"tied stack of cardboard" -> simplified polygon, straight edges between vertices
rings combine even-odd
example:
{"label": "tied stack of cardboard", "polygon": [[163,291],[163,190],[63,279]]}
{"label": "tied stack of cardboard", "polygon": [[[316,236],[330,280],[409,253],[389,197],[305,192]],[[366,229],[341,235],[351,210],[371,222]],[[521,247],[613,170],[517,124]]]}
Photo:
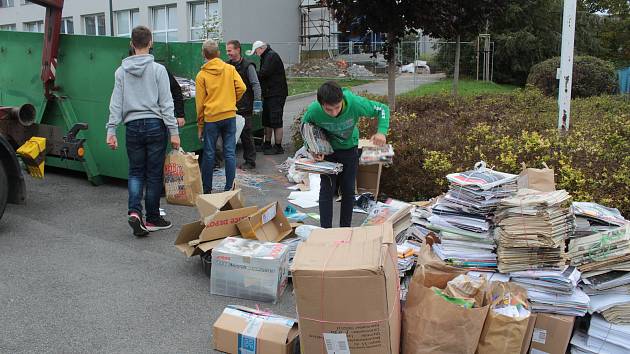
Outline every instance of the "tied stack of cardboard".
{"label": "tied stack of cardboard", "polygon": [[244,218],[252,214],[258,212],[256,206],[246,207],[239,188],[236,190],[213,194],[206,194],[198,196],[196,203],[197,208],[200,214],[200,220],[184,225],[179,233],[174,245],[182,252],[189,257],[195,256],[208,251],[217,246],[223,238],[241,235],[236,224]]}
{"label": "tied stack of cardboard", "polygon": [[314,230],[308,239],[298,246],[292,269],[294,290],[300,327],[302,354],[322,354],[331,352],[361,354],[399,354],[401,322],[399,294],[399,278],[397,270],[397,255],[391,222],[380,225],[356,228],[322,229]]}
{"label": "tied stack of cardboard", "polygon": [[230,354],[251,353],[268,354],[292,354],[296,349],[298,341],[299,331],[295,320],[276,315],[265,313],[249,308],[228,305],[213,326],[213,340],[215,349]]}

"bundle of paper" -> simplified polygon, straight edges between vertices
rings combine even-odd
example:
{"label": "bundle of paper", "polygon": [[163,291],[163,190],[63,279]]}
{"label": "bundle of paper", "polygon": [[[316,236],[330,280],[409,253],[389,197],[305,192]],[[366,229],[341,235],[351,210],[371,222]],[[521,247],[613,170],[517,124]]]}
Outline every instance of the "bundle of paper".
{"label": "bundle of paper", "polygon": [[328,140],[328,139],[324,130],[312,124],[308,123],[303,123],[301,126],[301,131],[302,137],[309,151],[316,154],[323,154],[325,155],[332,154],[334,151]]}
{"label": "bundle of paper", "polygon": [[377,164],[381,163],[386,164],[390,164],[393,162],[394,152],[392,145],[386,144],[382,146],[369,145],[362,147],[362,152],[360,157],[359,164],[366,165]]}
{"label": "bundle of paper", "polygon": [[608,322],[619,324],[630,324],[630,297],[626,295],[608,294],[604,295],[594,295],[590,297],[589,313],[601,313]]}
{"label": "bundle of paper", "polygon": [[622,271],[606,271],[608,272],[587,277],[582,276],[583,285],[582,286],[583,290],[589,295],[612,295],[616,294],[621,295],[630,295],[630,272]]}
{"label": "bundle of paper", "polygon": [[398,256],[397,261],[398,265],[398,269],[400,277],[404,277],[408,271],[412,270],[413,266],[415,265],[418,252],[419,254],[421,244],[413,241],[406,240],[401,244],[397,244],[397,250]]}
{"label": "bundle of paper", "polygon": [[531,303],[533,312],[540,312],[553,313],[572,316],[584,316],[589,308],[589,298],[578,286],[574,292],[569,295],[552,294],[552,293],[528,289],[528,297]]}
{"label": "bundle of paper", "polygon": [[571,354],[598,354],[602,353],[611,354],[627,354],[628,349],[595,337],[592,337],[579,330],[574,332],[573,336],[571,339]]}
{"label": "bundle of paper", "polygon": [[630,350],[630,325],[624,325],[614,324],[607,321],[601,316],[597,315],[593,315],[591,319],[588,331],[587,345],[590,347],[598,348],[597,353],[628,353]]}
{"label": "bundle of paper", "polygon": [[572,205],[572,210],[576,218],[576,228],[572,237],[581,237],[591,235],[599,232],[608,231],[618,227],[623,226],[629,222],[629,221],[625,219],[617,209],[613,208],[609,208],[596,203],[588,202],[574,202]]}
{"label": "bundle of paper", "polygon": [[498,243],[499,267],[500,272],[511,272],[532,269],[561,269],[565,263],[564,248],[564,242],[574,230],[574,218],[570,208],[570,195],[564,190],[548,192],[541,192],[522,188],[516,195],[501,200],[494,219],[496,224],[495,237]]}
{"label": "bundle of paper", "polygon": [[630,265],[630,225],[626,225],[612,230],[606,231],[583,237],[572,239],[569,244],[568,253],[572,265],[577,266],[583,273],[601,270],[623,270]]}
{"label": "bundle of paper", "polygon": [[368,210],[368,214],[361,226],[369,226],[382,224],[385,222],[392,222],[394,234],[396,237],[407,230],[411,225],[411,212],[413,208],[413,205],[394,199],[388,199],[385,203],[379,202],[375,204]]}
{"label": "bundle of paper", "polygon": [[333,162],[325,161],[316,161],[312,159],[304,158],[300,158],[295,160],[295,167],[297,171],[312,173],[323,174],[336,175],[342,172],[343,168],[343,164]]}
{"label": "bundle of paper", "polygon": [[574,292],[580,279],[581,274],[578,269],[572,266],[567,266],[562,270],[557,271],[549,270],[535,270],[512,272],[510,275],[512,281],[517,283],[527,289],[531,289],[537,291],[559,294],[569,295]]}

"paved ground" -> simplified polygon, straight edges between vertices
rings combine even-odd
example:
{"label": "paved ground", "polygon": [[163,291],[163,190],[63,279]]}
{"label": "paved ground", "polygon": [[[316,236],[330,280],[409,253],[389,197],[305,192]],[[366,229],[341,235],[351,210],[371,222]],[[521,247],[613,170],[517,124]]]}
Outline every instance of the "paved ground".
{"label": "paved ground", "polygon": [[[48,169],[44,180],[27,179],[27,205],[9,205],[0,225],[0,353],[37,352],[119,352],[123,353],[150,352],[154,353],[211,352],[211,326],[227,304],[236,304],[256,307],[256,302],[210,295],[210,281],[202,271],[199,257],[187,258],[173,247],[179,225],[196,220],[198,215],[194,208],[163,205],[175,227],[141,239],[132,236],[125,219],[127,194],[125,181],[113,180],[99,187],[92,187],[82,174]],[[245,188],[244,193],[249,204],[261,206],[279,199],[284,203],[288,194],[286,180],[275,168],[286,156],[266,157],[259,153],[257,174],[266,178],[259,188]],[[294,300],[289,289],[277,304],[259,304],[278,314],[295,316]],[[287,102],[286,120],[292,119],[312,98]],[[355,223],[361,222],[361,216],[355,214]],[[401,85],[408,85],[408,79],[400,80]]]}

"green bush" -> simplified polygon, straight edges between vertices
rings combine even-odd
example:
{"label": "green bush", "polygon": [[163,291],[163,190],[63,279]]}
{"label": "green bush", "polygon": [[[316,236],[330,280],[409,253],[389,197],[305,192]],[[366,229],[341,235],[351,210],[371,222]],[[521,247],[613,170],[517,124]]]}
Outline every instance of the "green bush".
{"label": "green bush", "polygon": [[[613,93],[617,86],[617,77],[612,63],[590,56],[577,56],[574,63],[573,74],[572,97],[587,97]],[[527,83],[540,89],[545,95],[552,96],[558,96],[558,85],[559,81],[556,78],[556,70],[560,65],[560,58],[556,57],[544,61],[533,66],[528,77]]]}
{"label": "green bush", "polygon": [[[396,154],[393,165],[385,169],[381,181],[381,191],[387,196],[409,201],[429,199],[447,191],[446,174],[471,169],[477,161],[483,160],[497,170],[516,174],[520,172],[520,163],[525,162],[528,166],[541,167],[543,161],[555,170],[557,188],[569,190],[576,201],[595,201],[621,210],[626,216],[630,216],[630,116],[630,101],[617,96],[600,96],[573,100],[571,126],[568,135],[560,134],[557,129],[557,106],[555,98],[545,97],[539,90],[529,89],[503,94],[453,98],[449,95],[402,98],[398,101],[399,111],[393,114],[388,141],[393,144]],[[375,131],[374,120],[361,120],[362,136],[368,136]]]}

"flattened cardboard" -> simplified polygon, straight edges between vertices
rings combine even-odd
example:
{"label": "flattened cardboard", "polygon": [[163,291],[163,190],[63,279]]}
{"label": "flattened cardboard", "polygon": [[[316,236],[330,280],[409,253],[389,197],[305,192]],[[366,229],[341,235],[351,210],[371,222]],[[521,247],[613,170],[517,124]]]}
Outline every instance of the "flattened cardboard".
{"label": "flattened cardboard", "polygon": [[529,353],[535,354],[537,353],[560,354],[565,354],[572,335],[575,317],[554,314],[538,313],[536,318],[536,322],[534,326],[531,341],[530,349]]}
{"label": "flattened cardboard", "polygon": [[347,335],[350,352],[354,354],[399,354],[401,319],[399,294],[398,290],[399,280],[393,231],[391,222],[380,225],[356,228],[319,229],[313,231],[307,241],[300,244],[295,255],[292,270],[294,290],[300,325],[302,354],[322,354],[323,333],[343,333]]}
{"label": "flattened cardboard", "polygon": [[[235,315],[233,311],[225,310],[213,325],[213,335],[214,349],[223,352],[231,354],[239,354],[239,335],[244,333],[249,323],[248,316],[264,319],[266,317],[256,310],[242,307],[232,307],[233,310],[241,311],[241,315]],[[291,319],[285,318],[288,321],[293,322],[292,326],[286,326],[268,320],[264,321],[256,337],[256,354],[293,354],[299,333],[297,321]]]}
{"label": "flattened cardboard", "polygon": [[210,250],[218,245],[223,240],[221,239],[207,242],[203,242],[195,246],[188,245],[190,241],[198,240],[199,235],[205,227],[200,221],[195,222],[183,225],[175,242],[175,247],[188,257],[195,256]]}
{"label": "flattened cardboard", "polygon": [[256,212],[257,207],[244,207],[244,202],[242,198],[240,190],[233,190],[221,193],[200,195],[197,199],[197,207],[202,221],[206,227],[199,236],[200,241],[210,241],[227,237],[241,235],[236,225],[239,221],[251,214]]}
{"label": "flattened cardboard", "polygon": [[[292,228],[290,223],[284,214],[282,206],[279,202],[274,202],[262,208],[256,212],[243,219],[237,223],[237,227],[241,234],[244,238],[255,239],[267,242],[278,242],[290,235],[292,231]],[[265,220],[270,209],[276,207],[275,214],[271,220]]]}
{"label": "flattened cardboard", "polygon": [[532,335],[534,328],[537,316],[537,314],[535,313],[531,313],[530,316],[527,329],[524,336],[523,343],[521,347],[521,354],[527,354],[529,351]]}

